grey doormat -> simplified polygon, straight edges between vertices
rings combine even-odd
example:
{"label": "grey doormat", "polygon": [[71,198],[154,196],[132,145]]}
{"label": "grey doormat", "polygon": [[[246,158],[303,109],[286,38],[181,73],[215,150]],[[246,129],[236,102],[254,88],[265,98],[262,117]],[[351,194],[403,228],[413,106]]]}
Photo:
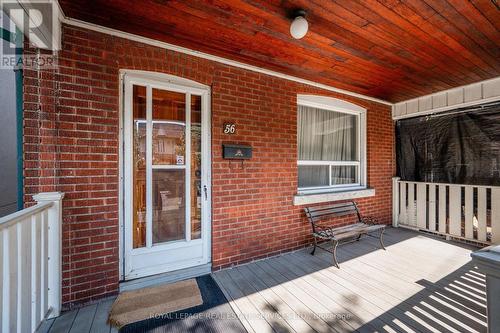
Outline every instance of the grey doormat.
{"label": "grey doormat", "polygon": [[109,323],[115,327],[120,328],[128,324],[152,318],[173,312],[201,305],[203,303],[200,291],[195,278],[183,281],[151,287],[144,288],[137,290],[124,292],[119,295],[113,304],[109,316]]}
{"label": "grey doormat", "polygon": [[199,333],[242,333],[246,331],[234,312],[217,284],[210,275],[207,275],[196,278],[203,302],[201,305],[170,313],[127,325],[120,329],[120,333],[140,333],[144,332],[167,333]]}

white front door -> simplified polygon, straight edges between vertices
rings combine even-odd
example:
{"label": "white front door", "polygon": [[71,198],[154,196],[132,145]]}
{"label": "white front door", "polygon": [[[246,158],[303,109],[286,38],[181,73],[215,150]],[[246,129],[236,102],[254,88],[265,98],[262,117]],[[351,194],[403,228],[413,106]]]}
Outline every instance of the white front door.
{"label": "white front door", "polygon": [[210,156],[209,135],[210,125],[209,102],[210,92],[209,88],[194,82],[161,74],[127,73],[123,75],[124,93],[123,153],[124,243],[124,276],[126,280],[210,263]]}

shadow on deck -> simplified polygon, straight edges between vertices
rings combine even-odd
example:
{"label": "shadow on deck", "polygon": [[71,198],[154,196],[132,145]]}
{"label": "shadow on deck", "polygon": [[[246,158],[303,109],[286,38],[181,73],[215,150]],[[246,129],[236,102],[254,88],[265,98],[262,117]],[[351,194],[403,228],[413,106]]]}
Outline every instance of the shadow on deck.
{"label": "shadow on deck", "polygon": [[308,249],[218,272],[214,274],[248,332],[477,332],[486,332],[486,301],[484,276],[473,267],[470,260],[471,247],[443,241],[434,237],[400,229],[388,229],[386,239],[387,251],[379,250],[377,241],[369,238],[339,247],[338,253],[341,270],[332,266],[331,254],[318,250],[315,256],[311,256]]}
{"label": "shadow on deck", "polygon": [[[331,254],[317,249],[315,257],[309,254],[309,248],[213,273],[212,275],[228,299],[234,312],[248,332],[262,333],[269,332],[283,333],[294,332],[486,332],[486,312],[485,277],[471,265],[470,254],[475,248],[461,244],[447,242],[431,236],[407,230],[388,228],[385,239],[387,251],[380,250],[377,239],[364,238],[360,241],[340,246],[337,252],[341,269],[333,268]],[[111,332],[115,330],[105,323],[112,299],[106,301],[64,314],[51,322],[45,332]],[[190,317],[177,327],[183,332],[219,332],[229,327],[223,311],[215,305],[207,310],[215,316],[209,325],[201,325],[201,319]],[[170,324],[157,322],[140,332],[165,332],[173,329]],[[232,332],[242,331],[242,327],[238,325]]]}

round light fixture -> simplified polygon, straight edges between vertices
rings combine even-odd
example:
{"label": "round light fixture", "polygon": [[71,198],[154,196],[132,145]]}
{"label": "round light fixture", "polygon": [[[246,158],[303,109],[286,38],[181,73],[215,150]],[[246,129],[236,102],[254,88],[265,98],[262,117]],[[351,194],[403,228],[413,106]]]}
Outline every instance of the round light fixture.
{"label": "round light fixture", "polygon": [[301,10],[296,12],[297,13],[291,24],[290,29],[290,33],[294,39],[300,39],[304,37],[308,31],[308,23],[306,19],[305,18],[305,11]]}

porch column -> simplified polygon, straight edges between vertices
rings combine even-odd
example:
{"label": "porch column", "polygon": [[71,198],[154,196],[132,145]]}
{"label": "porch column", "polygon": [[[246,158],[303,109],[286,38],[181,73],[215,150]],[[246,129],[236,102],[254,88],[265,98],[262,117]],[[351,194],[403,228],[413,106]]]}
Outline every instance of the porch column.
{"label": "porch column", "polygon": [[472,253],[471,255],[474,264],[477,265],[480,271],[485,274],[486,278],[487,310],[488,333],[500,332],[500,285],[500,245],[493,245]]}
{"label": "porch column", "polygon": [[33,199],[39,203],[45,203],[52,202],[53,204],[48,210],[48,218],[47,222],[48,226],[48,234],[47,238],[48,246],[48,286],[47,303],[51,311],[48,317],[53,318],[60,315],[61,310],[62,266],[62,231],[62,200],[64,197],[64,193],[58,192],[45,192],[33,196]]}

